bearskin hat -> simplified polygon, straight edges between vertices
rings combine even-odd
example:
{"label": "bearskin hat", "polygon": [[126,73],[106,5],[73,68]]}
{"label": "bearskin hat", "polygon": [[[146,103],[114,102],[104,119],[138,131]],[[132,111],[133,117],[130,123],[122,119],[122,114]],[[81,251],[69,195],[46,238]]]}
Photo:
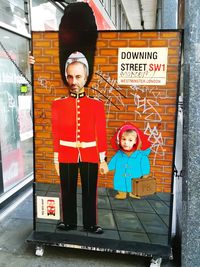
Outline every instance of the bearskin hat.
{"label": "bearskin hat", "polygon": [[64,14],[62,18],[59,27],[59,52],[60,70],[62,79],[65,85],[67,85],[65,74],[65,65],[68,58],[71,54],[77,51],[81,53],[86,57],[89,67],[89,73],[87,81],[86,86],[88,85],[92,77],[93,71],[94,59],[96,47],[96,43],[98,35],[96,23],[93,11],[87,3],[81,2],[77,2],[68,5],[65,10]]}

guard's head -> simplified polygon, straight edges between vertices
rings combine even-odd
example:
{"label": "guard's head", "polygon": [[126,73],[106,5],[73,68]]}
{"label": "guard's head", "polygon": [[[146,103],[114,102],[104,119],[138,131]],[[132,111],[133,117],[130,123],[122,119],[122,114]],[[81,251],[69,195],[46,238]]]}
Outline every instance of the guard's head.
{"label": "guard's head", "polygon": [[85,70],[86,77],[90,76],[89,75],[89,68],[87,60],[85,56],[80,52],[76,51],[77,52],[72,53],[68,58],[65,65],[65,77],[67,74],[67,70],[69,65],[75,63],[73,62],[78,62],[82,64]]}

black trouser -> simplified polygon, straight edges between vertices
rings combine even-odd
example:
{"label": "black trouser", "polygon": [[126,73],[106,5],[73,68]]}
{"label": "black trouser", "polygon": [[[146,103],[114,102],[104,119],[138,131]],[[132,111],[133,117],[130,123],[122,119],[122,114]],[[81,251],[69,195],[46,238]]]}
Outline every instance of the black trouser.
{"label": "black trouser", "polygon": [[83,225],[85,228],[96,224],[96,208],[97,202],[96,195],[97,187],[98,167],[98,163],[78,162],[80,163],[60,163],[60,174],[61,186],[62,200],[63,220],[65,224],[73,225],[77,225],[77,198],[76,194],[77,190],[78,170],[80,168],[80,173],[82,188],[82,199],[83,221]]}

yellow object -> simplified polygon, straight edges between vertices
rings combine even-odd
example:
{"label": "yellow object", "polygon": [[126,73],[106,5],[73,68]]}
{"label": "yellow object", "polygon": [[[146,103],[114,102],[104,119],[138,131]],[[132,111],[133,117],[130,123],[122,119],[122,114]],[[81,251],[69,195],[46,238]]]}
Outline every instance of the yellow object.
{"label": "yellow object", "polygon": [[129,193],[129,196],[133,198],[140,199],[140,197],[135,195],[131,193]]}
{"label": "yellow object", "polygon": [[127,195],[127,193],[125,192],[118,192],[116,196],[114,197],[117,199],[126,199]]}

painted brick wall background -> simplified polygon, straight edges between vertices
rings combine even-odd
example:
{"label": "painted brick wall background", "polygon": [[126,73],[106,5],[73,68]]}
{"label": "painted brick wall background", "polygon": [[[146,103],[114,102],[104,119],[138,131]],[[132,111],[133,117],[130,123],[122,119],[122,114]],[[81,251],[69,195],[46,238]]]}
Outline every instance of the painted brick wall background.
{"label": "painted brick wall background", "polygon": [[[108,153],[108,161],[115,152],[110,145],[110,140],[117,129],[125,122],[131,122],[149,135],[149,139],[152,144],[152,151],[150,155],[151,171],[152,176],[156,178],[158,192],[171,192],[173,168],[173,156],[176,113],[177,89],[178,85],[180,49],[180,33],[167,31],[159,32],[114,32],[99,32],[95,61],[95,65],[93,78],[87,89],[87,93],[103,100],[105,104],[107,121]],[[33,51],[36,61],[34,68],[34,114],[35,136],[35,181],[45,183],[59,183],[59,178],[56,174],[53,163],[53,152],[51,128],[51,104],[54,99],[68,94],[67,88],[64,86],[60,76],[59,65],[57,32],[33,32]],[[118,51],[118,47],[168,47],[167,84],[162,86],[119,86],[117,83],[117,73]],[[113,172],[106,176],[99,176],[99,186],[108,187],[112,187]]]}

